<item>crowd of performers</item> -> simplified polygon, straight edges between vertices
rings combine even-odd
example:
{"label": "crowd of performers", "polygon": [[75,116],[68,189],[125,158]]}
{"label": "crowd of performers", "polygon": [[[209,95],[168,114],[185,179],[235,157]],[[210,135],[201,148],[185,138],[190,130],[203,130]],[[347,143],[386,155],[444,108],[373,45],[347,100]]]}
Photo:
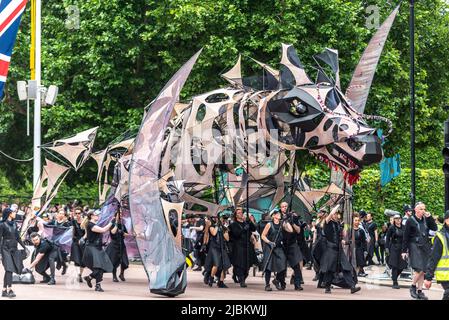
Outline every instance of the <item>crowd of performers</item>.
{"label": "crowd of performers", "polygon": [[[302,269],[314,270],[318,288],[323,288],[325,293],[331,293],[332,286],[349,289],[352,294],[362,290],[357,285],[359,277],[366,277],[365,266],[374,265],[374,255],[379,265],[384,265],[390,270],[393,289],[400,289],[398,278],[404,270],[409,269],[413,271],[410,293],[412,298],[422,300],[428,299],[422,291],[423,286],[430,287],[434,278],[444,287],[443,299],[449,300],[449,210],[443,218],[433,217],[426,210],[425,203],[418,202],[413,210],[409,205],[404,206],[404,215],[395,215],[378,230],[377,224],[373,221],[373,214],[362,210],[354,213],[352,228],[346,228],[337,206],[330,212],[325,208],[318,210],[310,224],[302,221],[297,213],[288,210],[288,203],[282,202],[279,209],[263,216],[257,224],[253,216],[244,214],[242,208],[237,208],[231,218],[224,214],[218,217],[190,216],[183,223],[184,247],[187,253],[192,251],[195,258],[196,267],[192,270],[203,271],[205,285],[213,286],[215,282],[219,288],[226,288],[225,279],[232,266],[232,280],[242,287],[247,287],[246,281],[251,266],[257,266],[264,276],[266,291],[272,291],[271,283],[278,290],[285,290],[287,286],[287,269],[291,268],[293,272],[289,282],[296,291],[303,291]],[[345,248],[354,243],[354,257],[347,255]]]}
{"label": "crowd of performers", "polygon": [[[68,263],[73,262],[78,272],[76,281],[80,283],[85,282],[89,288],[93,288],[95,283],[95,291],[103,292],[101,285],[104,273],[112,273],[113,282],[126,281],[124,274],[129,265],[128,256],[124,238],[129,235],[126,227],[122,222],[121,211],[119,207],[111,222],[101,228],[97,223],[100,217],[100,210],[91,210],[87,208],[65,206],[64,208],[56,206],[42,217],[37,216],[28,209],[22,212],[15,206],[2,205],[2,219],[0,225],[0,244],[3,267],[5,271],[3,286],[2,297],[15,297],[12,287],[13,274],[28,274],[34,271],[42,276],[41,284],[56,285],[55,274],[56,270],[61,270],[61,276],[66,273]],[[65,233],[70,228],[72,237],[70,255],[64,250],[64,246],[60,244],[58,235]],[[23,262],[29,253],[27,245],[34,246],[30,265],[25,268]],[[106,247],[102,237],[109,232],[110,240]],[[45,237],[44,228],[52,228],[52,236]],[[90,269],[91,274],[83,276],[84,268]],[[117,270],[121,270],[117,278]],[[25,226],[24,221],[29,219]],[[24,249],[18,249],[19,245]]]}
{"label": "crowd of performers", "polygon": [[[422,287],[430,288],[434,277],[444,290],[443,299],[449,300],[449,211],[445,212],[444,219],[434,217],[427,211],[424,203],[418,202],[413,210],[410,206],[404,206],[404,216],[396,214],[379,231],[371,213],[362,210],[353,214],[352,228],[344,225],[338,204],[330,211],[325,208],[320,209],[309,223],[303,222],[298,214],[289,210],[289,205],[285,202],[269,214],[264,214],[259,222],[241,208],[236,208],[231,217],[221,213],[217,218],[204,215],[188,216],[182,218],[182,245],[187,257],[194,255],[195,271],[203,271],[205,286],[227,288],[225,280],[232,271],[232,280],[243,288],[248,287],[246,283],[251,267],[257,266],[265,281],[265,291],[273,291],[271,284],[278,290],[285,290],[287,286],[287,269],[293,269],[289,283],[294,290],[302,291],[304,282],[302,271],[304,267],[315,272],[314,282],[329,295],[333,286],[349,289],[352,294],[362,290],[357,285],[359,277],[366,277],[365,266],[375,264],[372,257],[376,256],[378,264],[386,264],[391,271],[392,288],[399,289],[398,279],[402,272],[409,268],[413,271],[410,293],[413,299],[427,300]],[[31,218],[26,228],[21,230],[18,225],[20,210],[15,206],[3,205],[0,227],[0,244],[3,267],[5,271],[2,297],[15,297],[12,287],[13,273],[19,274],[30,273],[33,269],[43,277],[41,283],[56,285],[55,276],[56,269],[65,275],[68,262],[73,262],[78,271],[77,281],[84,282],[92,288],[95,279],[95,291],[102,292],[103,273],[112,273],[113,282],[125,281],[124,271],[130,266],[124,237],[130,236],[122,220],[120,206],[111,222],[101,228],[98,224],[100,212],[78,207],[54,208],[52,217],[38,217],[30,212],[22,212],[23,216]],[[43,236],[43,227],[54,228],[53,235],[72,227],[72,242],[69,256],[53,238]],[[24,267],[23,262],[27,255],[26,244],[35,246],[29,267]],[[110,233],[110,241],[105,248],[103,237],[105,233]],[[176,219],[171,219],[172,230],[177,231]],[[84,268],[90,269],[91,274],[83,276]],[[354,243],[354,251],[344,249]]]}

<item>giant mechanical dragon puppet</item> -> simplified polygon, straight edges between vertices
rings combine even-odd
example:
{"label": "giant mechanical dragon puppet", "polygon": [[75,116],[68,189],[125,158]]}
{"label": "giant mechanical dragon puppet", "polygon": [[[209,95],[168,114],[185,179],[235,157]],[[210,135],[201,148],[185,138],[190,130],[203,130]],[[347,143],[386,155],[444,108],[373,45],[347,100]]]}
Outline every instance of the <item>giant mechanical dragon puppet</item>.
{"label": "giant mechanical dragon puppet", "polygon": [[[193,97],[188,104],[179,103],[180,92],[201,52],[197,52],[170,80],[146,109],[139,131],[135,139],[127,138],[91,155],[97,162],[101,198],[106,201],[102,209],[102,223],[112,218],[116,205],[121,203],[126,210],[124,217],[132,227],[138,251],[148,277],[151,292],[173,297],[184,292],[187,284],[185,256],[181,246],[181,217],[183,213],[199,213],[215,216],[226,209],[238,206],[256,207],[261,199],[268,200],[268,211],[286,197],[289,182],[295,179],[295,150],[306,150],[313,156],[329,165],[333,172],[331,186],[322,190],[312,190],[299,178],[304,192],[295,193],[308,208],[325,193],[342,194],[342,190],[356,182],[363,167],[380,162],[383,152],[377,130],[368,124],[368,120],[387,122],[391,133],[391,121],[379,116],[368,116],[363,113],[375,71],[387,37],[398,11],[399,5],[380,27],[367,46],[344,94],[340,86],[338,51],[329,48],[315,56],[318,72],[315,82],[309,78],[292,45],[283,44],[279,71],[257,60],[264,72],[260,78],[243,78],[240,69],[241,57],[233,68],[221,75],[229,82],[229,86]],[[109,164],[116,160],[113,182],[108,184],[106,177]],[[211,190],[221,190],[223,197],[210,201]],[[94,140],[90,137],[79,151],[91,149]],[[59,144],[50,146],[55,153],[60,144],[73,141],[61,140]],[[332,73],[327,74],[318,62],[324,63]],[[177,220],[178,231],[171,227],[173,220]],[[79,157],[84,162],[87,157],[83,154]]]}

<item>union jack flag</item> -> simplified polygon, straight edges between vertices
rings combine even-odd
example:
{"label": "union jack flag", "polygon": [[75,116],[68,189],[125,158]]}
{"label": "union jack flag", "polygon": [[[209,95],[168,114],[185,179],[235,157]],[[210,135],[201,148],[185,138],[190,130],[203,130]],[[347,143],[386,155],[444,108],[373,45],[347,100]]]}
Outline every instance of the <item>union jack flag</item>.
{"label": "union jack flag", "polygon": [[0,0],[0,100],[3,96],[4,86],[6,80],[13,48],[20,23],[21,18],[26,6],[27,0]]}

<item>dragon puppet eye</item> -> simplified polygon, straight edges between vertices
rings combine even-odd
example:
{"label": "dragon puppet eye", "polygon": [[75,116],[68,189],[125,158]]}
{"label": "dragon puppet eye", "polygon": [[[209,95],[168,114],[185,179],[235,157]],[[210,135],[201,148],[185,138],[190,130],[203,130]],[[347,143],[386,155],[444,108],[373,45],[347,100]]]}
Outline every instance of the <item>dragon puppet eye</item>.
{"label": "dragon puppet eye", "polygon": [[357,141],[353,139],[348,139],[348,146],[354,151],[358,151],[363,147],[364,143],[359,141]]}
{"label": "dragon puppet eye", "polygon": [[289,112],[295,116],[301,116],[307,113],[307,106],[300,101],[296,99],[295,99],[290,103]]}

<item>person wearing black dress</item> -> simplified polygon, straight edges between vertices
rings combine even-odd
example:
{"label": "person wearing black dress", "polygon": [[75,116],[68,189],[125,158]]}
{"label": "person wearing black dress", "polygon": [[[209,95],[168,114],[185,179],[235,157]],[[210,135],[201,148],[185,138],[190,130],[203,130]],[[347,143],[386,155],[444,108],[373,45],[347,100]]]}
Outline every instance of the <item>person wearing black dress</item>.
{"label": "person wearing black dress", "polygon": [[83,256],[82,263],[92,271],[90,275],[83,277],[89,287],[92,288],[92,281],[94,278],[96,282],[95,291],[103,292],[104,291],[101,287],[101,282],[103,279],[103,273],[112,272],[113,266],[109,257],[103,249],[103,243],[102,238],[104,233],[110,230],[112,224],[111,222],[104,227],[100,227],[95,224],[99,221],[100,210],[95,211],[90,211],[87,215],[82,224],[82,226],[86,231],[86,244]]}
{"label": "person wearing black dress", "polygon": [[431,252],[431,247],[432,247],[429,236],[429,230],[437,231],[437,226],[435,221],[430,213],[426,211],[425,203],[419,202],[415,206],[415,213],[406,221],[404,232],[402,250],[402,256],[404,260],[409,255],[409,263],[414,272],[410,294],[412,298],[420,300],[426,300],[428,299],[422,291],[424,280],[424,275]]}
{"label": "person wearing black dress", "polygon": [[363,277],[367,275],[364,271],[365,263],[365,253],[367,250],[367,240],[366,236],[365,231],[360,228],[360,218],[356,215],[353,220],[353,230],[355,246],[356,266],[358,270],[358,276]]}
{"label": "person wearing black dress", "polygon": [[231,263],[229,257],[226,242],[229,241],[229,232],[227,228],[223,225],[217,217],[211,217],[211,224],[209,228],[209,245],[208,252],[205,265],[210,267],[210,274],[208,280],[208,285],[212,286],[214,282],[214,277],[217,275],[219,278],[217,285],[220,288],[226,288],[228,287],[224,284],[224,280],[227,269],[231,268]]}
{"label": "person wearing black dress", "polygon": [[315,223],[315,230],[313,240],[312,248],[311,252],[313,261],[313,268],[315,272],[315,277],[311,280],[318,281],[317,287],[321,289],[322,285],[323,275],[319,272],[320,268],[320,263],[321,257],[326,247],[326,242],[323,229],[324,225],[325,219],[328,213],[325,208],[321,208],[317,214],[317,219]]}
{"label": "person wearing black dress", "polygon": [[342,234],[341,224],[338,220],[338,215],[337,211],[340,205],[337,205],[325,219],[323,230],[324,230],[324,236],[326,240],[326,247],[321,258],[320,265],[320,271],[323,275],[323,280],[325,287],[325,293],[331,293],[331,286],[335,274],[342,273],[343,275],[344,281],[351,289],[351,293],[359,292],[361,288],[355,286],[355,281],[353,277],[353,268],[343,250],[342,245]]}
{"label": "person wearing black dress", "polygon": [[12,289],[12,277],[13,273],[20,274],[22,273],[23,265],[23,260],[21,252],[20,252],[17,247],[19,243],[24,249],[26,249],[25,245],[20,238],[19,232],[16,224],[14,220],[16,216],[16,212],[6,207],[2,212],[2,221],[0,224],[0,245],[2,260],[2,264],[5,271],[4,278],[2,296],[12,298],[16,296]]}
{"label": "person wearing black dress", "polygon": [[287,265],[287,258],[284,251],[283,244],[283,237],[281,215],[279,211],[275,210],[272,214],[272,221],[265,225],[263,232],[262,230],[261,239],[265,244],[263,248],[263,254],[264,256],[262,265],[265,266],[263,270],[265,278],[265,291],[272,291],[270,286],[271,272],[276,272],[276,277],[273,282],[278,290],[284,290],[286,286],[285,280]]}
{"label": "person wearing black dress", "polygon": [[120,265],[120,272],[119,276],[120,280],[125,281],[124,272],[129,266],[128,256],[124,239],[128,234],[127,228],[122,222],[121,213],[121,209],[119,208],[116,214],[115,219],[112,220],[112,226],[110,232],[110,236],[111,240],[106,249],[106,253],[107,253],[112,263],[113,267],[112,273],[113,275],[113,282],[118,282],[117,275],[116,276],[117,269]]}
{"label": "person wearing black dress", "polygon": [[235,282],[240,284],[241,287],[247,287],[245,281],[248,276],[250,267],[255,263],[255,256],[254,247],[251,241],[252,232],[256,231],[256,227],[249,219],[245,219],[242,208],[236,208],[234,212],[234,221],[230,224],[229,228],[230,242],[232,246],[231,262],[233,267],[233,278]]}
{"label": "person wearing black dress", "polygon": [[[299,217],[293,212],[288,212],[288,203],[283,201],[280,205],[280,209],[284,222],[282,231],[283,235],[284,249],[286,253],[288,264],[294,271],[293,282],[295,290],[299,291],[303,290],[301,285],[302,279],[302,274],[301,270],[303,261],[304,260],[302,252],[298,242],[298,236],[301,232]],[[276,284],[277,280],[276,279],[274,283],[277,288],[278,285]]]}
{"label": "person wearing black dress", "polygon": [[403,241],[404,229],[401,216],[398,214],[393,217],[393,223],[387,231],[385,248],[387,255],[387,265],[391,268],[392,272],[392,276],[393,284],[392,288],[396,289],[400,289],[397,281],[399,276],[406,267],[407,269],[407,262],[402,258],[401,253],[402,245]]}
{"label": "person wearing black dress", "polygon": [[73,215],[71,222],[72,228],[72,241],[71,248],[70,261],[74,261],[75,267],[79,268],[78,278],[78,282],[83,283],[82,276],[83,270],[85,266],[83,265],[82,261],[84,249],[85,248],[84,241],[82,240],[85,234],[85,230],[81,228],[81,224],[83,219],[82,212],[81,208],[76,208],[74,212],[74,217]]}
{"label": "person wearing black dress", "polygon": [[367,250],[368,254],[366,258],[367,262],[367,265],[374,265],[373,258],[375,254],[379,265],[381,263],[378,248],[378,236],[377,225],[373,220],[372,215],[371,213],[367,213],[365,218],[364,225],[365,229],[368,233],[370,237],[369,242],[367,246]]}

